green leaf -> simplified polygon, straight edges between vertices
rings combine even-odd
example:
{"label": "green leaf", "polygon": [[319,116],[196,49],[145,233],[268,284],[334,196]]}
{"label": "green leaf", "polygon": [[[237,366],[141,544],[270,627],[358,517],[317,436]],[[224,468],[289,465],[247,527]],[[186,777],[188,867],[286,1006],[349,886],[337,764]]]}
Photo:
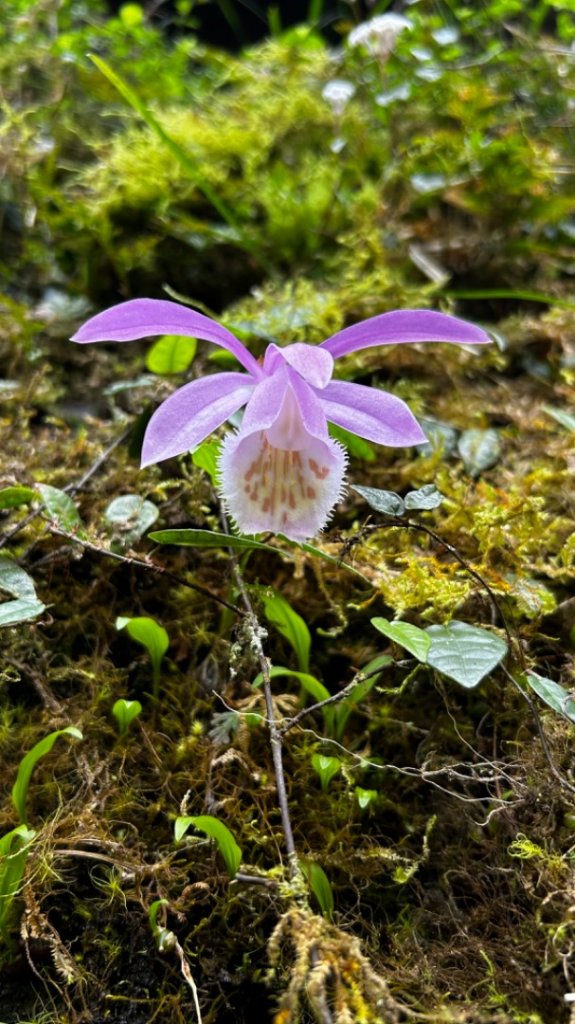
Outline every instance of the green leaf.
{"label": "green leaf", "polygon": [[446,498],[433,484],[426,484],[417,490],[411,491],[405,495],[404,502],[406,510],[414,510],[421,511],[434,509],[440,506]]}
{"label": "green leaf", "polygon": [[35,830],[28,829],[26,825],[22,824],[0,837],[0,937],[7,946],[10,940],[10,928],[12,923],[14,900],[20,887],[31,845],[37,834]]}
{"label": "green leaf", "polygon": [[32,502],[37,496],[37,492],[32,488],[25,486],[16,485],[6,487],[0,490],[0,510],[14,508]]}
{"label": "green leaf", "polygon": [[[328,699],[331,695],[328,689],[317,679],[312,675],[279,666],[273,666],[270,670],[270,678],[285,677],[293,677],[298,680],[309,695],[317,702]],[[263,682],[263,676],[260,672],[252,682],[252,687],[257,688],[261,686]]]}
{"label": "green leaf", "polygon": [[322,755],[318,754],[314,754],[311,759],[312,766],[319,776],[322,790],[326,791],[331,780],[340,770],[341,766],[341,762],[339,758]]}
{"label": "green leaf", "polygon": [[66,532],[74,532],[77,528],[82,526],[82,522],[75,504],[69,495],[64,491],[46,484],[38,484],[37,488],[47,512],[58,528]]}
{"label": "green leaf", "polygon": [[458,451],[464,463],[465,468],[471,476],[478,477],[483,471],[492,467],[499,461],[501,454],[501,444],[498,432],[491,428],[486,430],[478,429],[470,429],[463,432],[458,442]]}
{"label": "green leaf", "polygon": [[235,550],[245,550],[256,549],[281,554],[283,553],[272,546],[241,536],[224,534],[212,531],[193,529],[169,529],[150,533],[149,537],[153,542],[203,548],[229,548]]}
{"label": "green leaf", "polygon": [[569,692],[565,690],[563,686],[551,680],[536,673],[528,671],[524,677],[531,688],[544,702],[556,712],[566,718],[573,723],[575,723],[575,700]]}
{"label": "green leaf", "polygon": [[356,786],[354,791],[360,810],[365,810],[369,805],[377,800],[378,796],[378,791],[370,789],[364,789],[358,786]]}
{"label": "green leaf", "polygon": [[207,472],[210,477],[212,484],[216,487],[218,480],[218,471],[217,464],[218,458],[221,448],[221,441],[205,440],[192,454],[192,460],[195,465]]}
{"label": "green leaf", "polygon": [[116,619],[116,627],[119,631],[125,628],[131,638],[145,647],[149,654],[152,663],[153,675],[153,694],[157,699],[159,692],[161,663],[169,645],[169,637],[167,631],[152,618],[144,616],[131,618],[121,616]]}
{"label": "green leaf", "polygon": [[204,195],[225,222],[231,227],[245,250],[255,252],[255,246],[245,235],[239,226],[233,213],[221,199],[201,173],[200,166],[192,157],[174,138],[170,136],[128,83],[101,58],[95,55],[89,55],[92,61],[142,119],[153,133],[166,147],[182,166],[199,191]]}
{"label": "green leaf", "polygon": [[116,719],[120,736],[124,736],[127,732],[130,725],[142,712],[142,706],[140,702],[136,700],[117,699],[112,708],[112,714]]}
{"label": "green leaf", "polygon": [[36,593],[34,583],[32,579],[27,572],[10,559],[0,555],[0,590],[10,594],[14,597],[18,598],[36,600]]}
{"label": "green leaf", "polygon": [[398,517],[405,515],[405,505],[403,499],[395,492],[354,485],[350,485],[352,490],[356,491],[367,503],[372,508],[376,511],[389,516]]}
{"label": "green leaf", "polygon": [[466,688],[472,688],[479,684],[500,662],[507,654],[507,644],[501,638],[485,629],[454,620],[445,625],[431,625],[426,630],[432,641],[426,663]]}
{"label": "green leaf", "polygon": [[215,840],[222,855],[229,875],[234,879],[242,859],[242,852],[229,829],[218,819],[210,815],[186,816],[176,818],[175,825],[175,838],[177,843],[181,840],[191,825]]}
{"label": "green leaf", "polygon": [[300,672],[307,673],[309,666],[309,656],[311,644],[311,638],[309,630],[303,618],[294,610],[286,599],[276,591],[265,588],[258,588],[258,592],[262,601],[266,618],[291,645],[296,654]]}
{"label": "green leaf", "polygon": [[322,867],[314,861],[304,860],[300,860],[300,866],[305,877],[318,903],[324,917],[331,921],[333,916],[334,906],[334,900],[332,887]]}
{"label": "green leaf", "polygon": [[172,931],[158,923],[158,914],[162,908],[169,905],[169,901],[165,899],[159,899],[152,902],[148,911],[148,921],[160,952],[164,952],[174,947],[175,941],[175,936]]}
{"label": "green leaf", "polygon": [[158,375],[167,375],[185,372],[193,360],[196,353],[197,345],[196,339],[184,336],[172,335],[164,335],[157,340],[148,351],[146,357],[146,368],[151,372]]}
{"label": "green leaf", "polygon": [[288,538],[283,538],[292,550],[285,550],[250,538],[242,535],[230,535],[213,531],[193,529],[170,529],[151,532],[148,538],[157,543],[172,544],[186,547],[209,548],[227,548],[235,550],[262,550],[286,558],[292,558],[294,549],[319,558],[337,568],[347,571],[372,587],[373,583],[360,571],[332,556],[311,544],[291,542]]}
{"label": "green leaf", "polygon": [[339,426],[329,423],[329,433],[333,438],[342,443],[351,455],[366,462],[374,462],[376,458],[376,453],[372,445],[362,438],[354,434]]}
{"label": "green leaf", "polygon": [[12,601],[8,601],[0,604],[0,627],[7,627],[31,620],[42,614],[46,607],[43,603],[36,599],[20,599]]}
{"label": "green leaf", "polygon": [[51,751],[54,744],[59,737],[68,735],[77,740],[83,740],[81,731],[75,727],[70,726],[63,729],[52,732],[41,740],[24,756],[19,765],[16,780],[11,790],[12,801],[21,823],[27,825],[26,801],[31,774],[39,759]]}
{"label": "green leaf", "polygon": [[328,735],[338,741],[342,740],[348,720],[356,705],[364,699],[379,680],[379,674],[370,675],[378,669],[385,667],[393,663],[393,659],[388,655],[381,655],[370,661],[362,671],[371,677],[356,684],[349,695],[339,702],[325,708],[323,713]]}
{"label": "green leaf", "polygon": [[[564,409],[554,407],[544,404],[542,409],[566,429],[572,432],[575,432],[575,416]],[[0,500],[1,496],[2,492],[0,492]]]}
{"label": "green leaf", "polygon": [[104,519],[114,528],[114,539],[118,542],[122,549],[127,549],[140,539],[143,535],[156,521],[159,515],[159,511],[156,505],[152,502],[134,494],[119,495],[107,507],[104,513]]}
{"label": "green leaf", "polygon": [[428,654],[432,641],[428,633],[412,624],[400,621],[391,622],[381,617],[371,618],[372,625],[381,633],[389,639],[403,647],[422,663],[426,663]]}

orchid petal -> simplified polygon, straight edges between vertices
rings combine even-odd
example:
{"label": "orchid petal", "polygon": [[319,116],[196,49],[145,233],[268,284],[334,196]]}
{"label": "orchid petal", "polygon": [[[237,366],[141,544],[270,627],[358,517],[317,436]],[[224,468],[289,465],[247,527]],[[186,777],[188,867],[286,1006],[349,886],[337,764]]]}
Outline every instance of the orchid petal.
{"label": "orchid petal", "polygon": [[83,324],[71,340],[81,343],[104,341],[129,341],[149,336],[167,334],[189,336],[212,342],[230,351],[245,369],[258,379],[262,377],[262,369],[255,358],[233,334],[214,320],[185,306],[167,300],[135,299],[116,305],[93,317]]}
{"label": "orchid petal", "polygon": [[282,533],[292,540],[304,540],[311,537],[325,526],[333,507],[342,495],[346,458],[343,448],[332,439],[322,440],[309,436],[307,448],[297,451],[276,448],[269,443],[264,432],[257,432],[246,435],[241,431],[225,437],[219,462],[221,494],[239,532],[248,534],[268,532]]}
{"label": "orchid petal", "polygon": [[319,400],[312,389],[293,371],[283,365],[270,376],[265,378],[257,384],[249,401],[242,421],[241,434],[245,435],[260,431],[266,431],[271,444],[279,448],[295,450],[306,446],[308,435],[320,438],[327,438],[327,422]]}
{"label": "orchid petal", "polygon": [[210,434],[247,402],[255,387],[253,380],[241,373],[230,372],[217,374],[190,382],[179,389],[160,405],[151,418],[145,433],[142,454],[142,466],[147,466],[195,448]]}
{"label": "orchid petal", "polygon": [[368,347],[401,343],[439,342],[440,341],[457,344],[480,344],[489,343],[490,339],[486,332],[477,326],[455,317],[430,310],[402,310],[388,312],[365,320],[336,333],[321,344],[320,348],[327,349],[334,359],[360,349]]}
{"label": "orchid petal", "polygon": [[394,447],[399,447],[419,444],[426,441],[426,437],[416,419],[406,404],[400,399],[386,392],[358,384],[341,381],[332,381],[321,393],[319,397],[324,411],[328,420],[361,437],[379,444]]}
{"label": "orchid petal", "polygon": [[311,385],[320,389],[324,388],[331,378],[333,371],[333,359],[328,351],[317,346],[313,346],[303,343],[295,343],[281,348],[272,343],[267,347],[264,363],[264,372],[273,372],[282,359],[295,370]]}

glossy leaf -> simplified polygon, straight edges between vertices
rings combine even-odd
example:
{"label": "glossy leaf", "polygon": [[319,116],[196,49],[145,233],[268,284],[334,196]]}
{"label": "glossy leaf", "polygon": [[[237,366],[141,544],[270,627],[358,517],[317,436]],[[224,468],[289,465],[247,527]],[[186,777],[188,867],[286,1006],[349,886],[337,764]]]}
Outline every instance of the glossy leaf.
{"label": "glossy leaf", "polygon": [[31,845],[35,839],[36,831],[29,829],[24,823],[0,837],[0,939],[7,945],[10,940],[10,930],[13,918],[14,902],[20,887]]}
{"label": "glossy leaf", "polygon": [[0,627],[8,627],[17,625],[23,622],[30,621],[43,613],[46,607],[43,603],[33,597],[29,599],[19,599],[0,603]]}
{"label": "glossy leaf", "polygon": [[242,859],[242,852],[229,829],[218,819],[210,815],[203,815],[199,816],[182,816],[175,819],[175,838],[177,843],[181,840],[191,825],[216,841],[225,863],[227,871],[231,878],[235,877]]}
{"label": "glossy leaf", "polygon": [[131,723],[142,713],[142,706],[140,702],[136,700],[128,700],[120,698],[116,701],[112,708],[112,714],[115,718],[118,724],[118,729],[120,736],[124,736],[127,732]]}
{"label": "glossy leaf", "polygon": [[37,497],[37,491],[27,486],[15,485],[0,489],[0,510],[4,510],[18,507],[24,504],[28,504]]}
{"label": "glossy leaf", "polygon": [[9,558],[0,556],[0,590],[10,594],[14,597],[29,600],[36,600],[36,593],[34,583],[32,579],[27,572]]}
{"label": "glossy leaf", "polygon": [[339,758],[318,754],[314,754],[311,759],[312,766],[319,776],[322,790],[326,790],[333,777],[340,771],[341,765]]}
{"label": "glossy leaf", "polygon": [[552,709],[575,724],[575,699],[562,685],[529,670],[524,677],[532,690]]}
{"label": "glossy leaf", "polygon": [[431,638],[427,632],[410,623],[399,621],[391,622],[381,617],[371,618],[371,623],[377,630],[389,639],[403,647],[411,654],[421,662],[425,663],[432,643]]}
{"label": "glossy leaf", "polygon": [[427,657],[427,663],[440,672],[467,688],[476,687],[500,663],[507,653],[507,644],[499,636],[489,631],[454,619],[446,625],[430,625],[426,630],[432,641]]}
{"label": "glossy leaf", "polygon": [[[284,677],[295,677],[301,684],[303,689],[317,702],[328,699],[331,695],[328,689],[317,679],[312,675],[279,666],[272,666],[270,670],[270,678]],[[252,682],[252,687],[257,688],[263,684],[263,676],[260,672]]]}
{"label": "glossy leaf", "polygon": [[83,524],[73,499],[64,491],[47,484],[37,484],[37,490],[41,497],[46,511],[57,527],[66,532],[73,532]]}
{"label": "glossy leaf", "polygon": [[146,368],[151,372],[158,375],[167,375],[185,372],[193,360],[196,353],[197,345],[196,339],[188,337],[175,335],[162,335],[149,349],[146,356]]}
{"label": "glossy leaf", "polygon": [[170,529],[152,532],[148,537],[154,542],[188,547],[207,548],[227,548],[235,550],[247,550],[254,549],[268,551],[276,554],[280,553],[277,548],[251,539],[244,536],[230,535],[213,531],[194,529]]}
{"label": "glossy leaf", "polygon": [[259,592],[267,619],[290,644],[296,654],[300,671],[304,673],[308,672],[311,641],[310,632],[303,618],[294,610],[286,599],[276,591],[262,588]]}
{"label": "glossy leaf", "polygon": [[332,887],[326,874],[321,866],[314,861],[306,860],[301,860],[300,865],[303,873],[318,903],[322,913],[326,919],[331,920],[333,915],[334,907],[334,900]]}
{"label": "glossy leaf", "polygon": [[418,489],[408,492],[404,498],[404,502],[406,510],[421,511],[431,510],[440,506],[446,498],[433,484],[427,484]]}
{"label": "glossy leaf", "polygon": [[62,736],[69,736],[77,740],[82,740],[83,736],[80,730],[72,726],[52,732],[41,740],[24,756],[19,765],[16,779],[11,792],[12,801],[21,823],[27,825],[26,801],[31,774],[38,761],[51,751],[57,739]]}
{"label": "glossy leaf", "polygon": [[390,491],[377,489],[355,485],[351,485],[351,489],[357,492],[367,503],[372,508],[376,511],[386,515],[396,517],[404,515],[405,511],[405,505],[403,500],[397,493]]}
{"label": "glossy leaf", "polygon": [[156,521],[159,515],[159,510],[154,503],[135,494],[118,495],[107,507],[104,513],[104,519],[114,528],[114,539],[119,542],[123,549],[128,548],[138,541]]}
{"label": "glossy leaf", "polygon": [[218,469],[217,462],[219,453],[221,446],[221,442],[216,440],[206,439],[192,454],[192,460],[195,465],[207,472],[210,477],[212,484],[216,487],[218,478]]}
{"label": "glossy leaf", "polygon": [[158,697],[160,677],[161,663],[169,645],[169,637],[167,631],[151,617],[142,616],[138,617],[117,617],[116,622],[116,627],[119,631],[125,628],[131,638],[142,645],[148,651],[152,664],[154,685],[153,690],[154,696]]}

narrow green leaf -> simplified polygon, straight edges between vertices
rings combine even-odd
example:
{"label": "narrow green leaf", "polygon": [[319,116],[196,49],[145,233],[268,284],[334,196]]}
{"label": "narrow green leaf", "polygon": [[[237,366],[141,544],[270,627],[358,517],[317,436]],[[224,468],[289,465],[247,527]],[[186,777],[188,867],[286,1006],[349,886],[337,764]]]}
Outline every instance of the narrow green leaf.
{"label": "narrow green leaf", "polygon": [[[317,702],[328,699],[331,695],[328,689],[317,679],[312,675],[279,666],[273,666],[270,670],[270,678],[285,677],[293,677],[298,680],[309,695]],[[263,682],[263,676],[260,672],[252,682],[252,687],[257,688],[261,686]]]}
{"label": "narrow green leaf", "polygon": [[339,702],[327,707],[323,710],[326,727],[329,736],[341,742],[350,716],[357,705],[364,699],[379,680],[379,674],[370,675],[380,668],[384,668],[393,663],[393,659],[388,655],[381,655],[370,661],[362,671],[371,676],[356,684],[349,695]]}
{"label": "narrow green leaf", "polygon": [[430,636],[423,630],[407,622],[397,621],[391,622],[381,617],[371,618],[372,625],[381,633],[389,639],[403,647],[422,663],[426,663],[428,653],[432,643]]}
{"label": "narrow green leaf", "polygon": [[83,740],[82,732],[75,727],[70,726],[63,729],[52,732],[41,740],[24,756],[19,765],[17,776],[11,792],[12,801],[21,823],[27,825],[26,801],[31,774],[39,759],[51,751],[54,744],[59,737],[67,735],[77,740]]}
{"label": "narrow green leaf", "polygon": [[487,630],[455,620],[445,625],[435,625],[427,627],[426,632],[431,638],[432,643],[427,656],[427,663],[445,675],[467,688],[474,688],[497,666],[507,653],[507,644],[501,638]]}
{"label": "narrow green leaf", "polygon": [[545,404],[541,407],[545,412],[566,429],[572,432],[575,432],[575,415],[562,408],[558,408]]}
{"label": "narrow green leaf", "polygon": [[234,229],[244,249],[255,253],[255,246],[248,240],[238,224],[234,216],[203,176],[197,164],[190,155],[175,139],[170,136],[128,83],[101,58],[93,54],[89,57],[94,63],[157,137],[180,163],[195,185],[229,226]]}
{"label": "narrow green leaf", "polygon": [[120,736],[124,736],[127,732],[130,725],[142,712],[142,706],[140,702],[136,700],[117,699],[112,708],[112,714],[116,719]]}
{"label": "narrow green leaf", "polygon": [[185,372],[193,361],[197,348],[197,340],[190,337],[174,335],[163,335],[148,350],[146,357],[146,368],[151,372],[158,375],[167,375]]}
{"label": "narrow green leaf", "polygon": [[8,601],[0,604],[0,627],[7,627],[17,625],[35,618],[39,615],[42,614],[46,607],[43,603],[36,599],[20,599],[12,601]]}
{"label": "narrow green leaf", "polygon": [[216,487],[218,480],[218,473],[217,462],[221,447],[221,441],[205,440],[192,454],[192,460],[195,465],[207,472],[210,477],[212,484]]}
{"label": "narrow green leaf", "polygon": [[566,718],[573,723],[575,723],[575,700],[567,690],[559,684],[551,680],[536,673],[530,671],[525,673],[525,678],[531,688],[544,702],[556,712]]}
{"label": "narrow green leaf", "polygon": [[37,496],[37,492],[32,488],[25,486],[15,485],[0,489],[0,510],[14,508],[32,502]]}
{"label": "narrow green leaf", "polygon": [[73,500],[66,492],[46,484],[37,484],[37,490],[43,501],[46,511],[59,528],[67,532],[72,532],[83,524]]}
{"label": "narrow green leaf", "polygon": [[308,860],[300,860],[300,865],[303,873],[318,903],[324,917],[331,921],[333,916],[334,906],[334,900],[332,887],[323,869],[318,863]]}
{"label": "narrow green leaf", "polygon": [[500,289],[456,290],[449,289],[444,293],[448,296],[458,299],[510,299],[518,301],[538,302],[548,305],[568,309],[575,309],[575,301],[564,299],[551,294],[528,290]]}
{"label": "narrow green leaf", "polygon": [[26,825],[21,824],[0,838],[0,938],[5,945],[9,945],[14,905],[14,900],[18,893],[20,887],[31,845],[35,838],[37,831],[28,829]]}
{"label": "narrow green leaf", "polygon": [[296,654],[300,672],[308,673],[311,638],[309,630],[303,618],[295,611],[284,597],[274,590],[259,588],[259,594],[263,604],[266,618],[291,645]]}
{"label": "narrow green leaf", "polygon": [[175,838],[178,843],[185,834],[190,826],[193,826],[215,840],[222,855],[229,875],[234,879],[242,859],[242,852],[229,829],[221,821],[210,815],[201,816],[188,816],[178,817],[175,822]]}
{"label": "narrow green leaf", "polygon": [[334,424],[329,424],[329,432],[332,437],[344,445],[351,455],[366,462],[374,462],[376,458],[376,452],[372,445],[362,438],[341,427]]}
{"label": "narrow green leaf", "polygon": [[244,550],[257,549],[279,554],[283,554],[277,548],[242,536],[224,534],[213,531],[193,529],[169,529],[150,533],[149,537],[153,542],[201,548],[228,548],[236,550]]}
{"label": "narrow green leaf", "polygon": [[292,550],[300,550],[315,557],[322,559],[336,568],[345,570],[360,579],[373,588],[373,583],[360,571],[311,544],[291,542],[288,538],[281,538],[288,544],[290,549],[285,550],[250,538],[242,535],[230,535],[213,531],[193,529],[170,529],[151,532],[148,538],[157,543],[172,544],[185,547],[210,548],[227,548],[235,550],[260,550],[269,552],[285,558],[293,558]]}

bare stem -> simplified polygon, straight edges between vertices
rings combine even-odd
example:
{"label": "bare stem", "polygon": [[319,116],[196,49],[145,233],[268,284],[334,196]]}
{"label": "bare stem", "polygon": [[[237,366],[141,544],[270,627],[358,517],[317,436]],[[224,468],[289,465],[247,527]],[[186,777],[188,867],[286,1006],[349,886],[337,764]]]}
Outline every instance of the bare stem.
{"label": "bare stem", "polygon": [[282,729],[276,718],[272,692],[269,662],[264,652],[261,640],[262,632],[239,568],[236,561],[234,568],[234,576],[241,598],[246,610],[248,626],[260,666],[262,676],[267,718],[278,800],[288,862],[290,881],[298,883],[298,889],[302,881],[302,875],[297,856],[291,822],[283,762],[283,734]]}

